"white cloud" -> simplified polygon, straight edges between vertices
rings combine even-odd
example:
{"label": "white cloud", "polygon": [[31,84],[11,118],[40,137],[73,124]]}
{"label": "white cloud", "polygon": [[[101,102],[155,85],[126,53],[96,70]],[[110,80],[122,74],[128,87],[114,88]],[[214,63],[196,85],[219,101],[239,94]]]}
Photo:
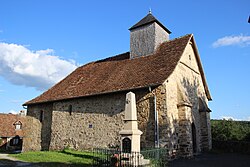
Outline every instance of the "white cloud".
{"label": "white cloud", "polygon": [[32,51],[21,45],[4,43],[0,43],[0,75],[10,82],[17,85],[23,85],[29,87],[34,87],[39,90],[44,90],[50,87],[62,79],[71,72],[77,67],[74,61],[70,61],[64,60],[57,56],[53,56],[54,52],[52,49],[40,50],[36,51]]}
{"label": "white cloud", "polygon": [[14,110],[10,110],[8,113],[14,114],[18,114],[19,113]]}
{"label": "white cloud", "polygon": [[241,119],[235,118],[231,116],[222,116],[221,119],[229,120],[240,121],[250,121],[250,116],[246,118]]}
{"label": "white cloud", "polygon": [[[50,55],[54,54],[54,50],[52,49],[47,49],[45,50],[41,50],[34,52],[37,53],[38,55],[45,56],[49,54],[52,54]],[[26,47],[26,46],[25,45],[25,47]]]}
{"label": "white cloud", "polygon": [[246,121],[250,121],[250,116],[248,117],[247,117]]}
{"label": "white cloud", "polygon": [[244,46],[250,45],[250,36],[238,35],[234,35],[230,36],[227,36],[220,38],[211,45],[215,48],[225,46],[235,45]]}
{"label": "white cloud", "polygon": [[237,119],[236,119],[230,116],[222,116],[222,119],[229,120],[239,120]]}

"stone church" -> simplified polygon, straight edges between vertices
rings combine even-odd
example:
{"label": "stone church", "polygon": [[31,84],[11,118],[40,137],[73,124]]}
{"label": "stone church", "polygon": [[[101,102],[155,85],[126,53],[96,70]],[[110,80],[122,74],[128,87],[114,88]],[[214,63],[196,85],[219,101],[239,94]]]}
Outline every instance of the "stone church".
{"label": "stone church", "polygon": [[[66,147],[77,149],[105,148],[120,145],[120,139],[119,131],[124,127],[124,113],[126,93],[131,92],[135,93],[138,123],[139,128],[143,133],[141,136],[141,148],[151,147],[162,147],[167,148],[169,155],[179,157],[179,156],[186,157],[192,156],[197,153],[211,149],[210,109],[208,107],[208,102],[211,98],[201,61],[195,41],[194,36],[190,34],[174,39],[169,38],[171,32],[159,21],[150,13],[141,20],[130,28],[130,51],[101,60],[91,62],[78,68],[64,79],[39,96],[25,103],[24,106],[27,106],[27,115],[37,120],[40,125],[33,128],[38,133],[34,136],[27,134],[26,138],[33,143],[25,144],[25,150],[60,150]],[[35,140],[30,139],[35,136],[39,138]]]}

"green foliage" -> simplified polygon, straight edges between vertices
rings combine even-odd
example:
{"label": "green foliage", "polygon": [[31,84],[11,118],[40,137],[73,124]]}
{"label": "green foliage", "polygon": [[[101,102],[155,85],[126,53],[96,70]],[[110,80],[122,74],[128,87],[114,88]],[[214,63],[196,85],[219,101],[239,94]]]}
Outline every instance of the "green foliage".
{"label": "green foliage", "polygon": [[213,140],[218,141],[250,141],[250,122],[246,121],[242,121],[224,120],[211,120],[211,126],[212,136]]}

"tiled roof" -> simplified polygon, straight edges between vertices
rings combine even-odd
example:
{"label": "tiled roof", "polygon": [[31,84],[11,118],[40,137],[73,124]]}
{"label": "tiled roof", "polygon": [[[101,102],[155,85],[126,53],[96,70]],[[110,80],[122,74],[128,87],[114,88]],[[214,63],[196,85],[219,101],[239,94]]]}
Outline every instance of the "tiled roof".
{"label": "tiled roof", "polygon": [[170,34],[172,32],[169,30],[163,25],[150,13],[142,19],[137,23],[130,28],[129,30],[132,30],[137,28],[143,26],[150,24],[154,22],[158,23],[162,28]]}
{"label": "tiled roof", "polygon": [[161,85],[170,75],[174,70],[186,46],[191,39],[193,35],[186,35],[186,36],[165,42],[158,48],[155,54],[141,57],[133,59],[129,59],[129,52],[109,58],[87,64],[78,68],[64,79],[60,82],[39,96],[25,103],[24,105],[31,105],[31,104],[48,102],[62,100],[102,94],[120,91],[131,90],[151,86]]}
{"label": "tiled roof", "polygon": [[10,114],[1,114],[0,112],[0,137],[13,137],[17,135],[21,137],[23,136],[23,134],[22,130],[15,130],[15,125],[14,125],[15,123],[20,121],[22,123],[23,121],[21,116],[20,115]]}

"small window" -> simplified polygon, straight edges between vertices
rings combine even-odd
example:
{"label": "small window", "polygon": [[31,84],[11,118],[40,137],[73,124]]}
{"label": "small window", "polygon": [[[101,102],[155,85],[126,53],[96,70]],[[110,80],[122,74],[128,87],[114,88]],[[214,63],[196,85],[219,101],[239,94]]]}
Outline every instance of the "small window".
{"label": "small window", "polygon": [[40,122],[42,122],[44,118],[44,111],[42,109],[40,112],[40,117],[39,118]]}
{"label": "small window", "polygon": [[15,146],[19,144],[21,141],[20,137],[18,136],[16,136],[10,140],[10,144],[11,146]]}
{"label": "small window", "polygon": [[69,105],[68,111],[71,116],[72,114],[72,105]]}
{"label": "small window", "polygon": [[20,130],[21,129],[21,125],[20,124],[16,124],[15,127],[16,130]]}
{"label": "small window", "polygon": [[13,141],[13,145],[17,145],[19,141],[19,139],[18,138],[14,138]]}
{"label": "small window", "polygon": [[22,127],[22,123],[19,121],[18,121],[14,123],[15,129],[16,130],[20,130]]}

